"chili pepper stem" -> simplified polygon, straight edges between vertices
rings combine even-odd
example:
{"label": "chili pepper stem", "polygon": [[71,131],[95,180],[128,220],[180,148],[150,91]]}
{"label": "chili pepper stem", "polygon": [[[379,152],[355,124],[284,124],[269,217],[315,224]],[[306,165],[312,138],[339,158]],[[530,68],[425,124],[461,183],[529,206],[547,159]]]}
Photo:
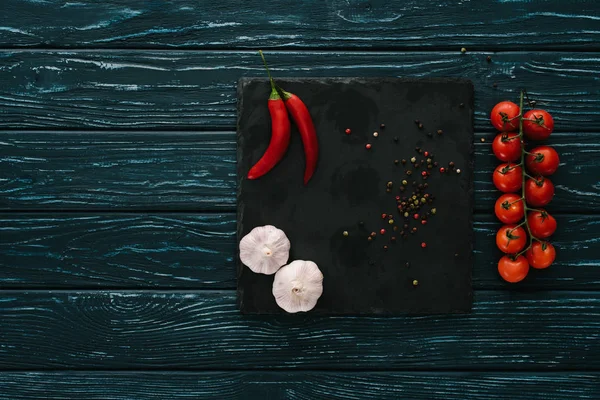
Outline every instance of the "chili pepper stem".
{"label": "chili pepper stem", "polygon": [[271,93],[269,99],[271,100],[275,100],[280,98],[280,96],[277,90],[277,87],[271,75],[270,70],[268,66],[262,50],[258,50],[261,57],[269,78],[271,87]]}

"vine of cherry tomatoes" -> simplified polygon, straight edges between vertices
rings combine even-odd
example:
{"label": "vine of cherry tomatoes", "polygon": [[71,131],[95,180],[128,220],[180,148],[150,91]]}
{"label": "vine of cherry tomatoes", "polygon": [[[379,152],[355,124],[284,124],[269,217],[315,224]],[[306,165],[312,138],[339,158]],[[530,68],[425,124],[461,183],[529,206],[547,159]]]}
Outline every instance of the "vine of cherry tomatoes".
{"label": "vine of cherry tomatoes", "polygon": [[556,221],[546,210],[535,208],[547,205],[554,195],[554,185],[548,177],[556,171],[559,165],[559,155],[552,147],[543,145],[526,152],[524,138],[534,141],[547,139],[554,130],[554,122],[552,116],[545,110],[533,109],[523,113],[523,104],[524,92],[521,92],[520,105],[505,100],[495,105],[491,112],[490,119],[493,126],[500,131],[492,142],[492,150],[497,159],[503,162],[494,170],[492,179],[495,187],[503,193],[495,203],[494,211],[498,219],[504,224],[496,234],[496,245],[505,255],[498,261],[498,271],[501,277],[508,282],[514,283],[522,281],[527,275],[530,267],[541,269],[549,267],[555,260],[556,250],[552,244],[545,240],[555,232],[557,226]]}

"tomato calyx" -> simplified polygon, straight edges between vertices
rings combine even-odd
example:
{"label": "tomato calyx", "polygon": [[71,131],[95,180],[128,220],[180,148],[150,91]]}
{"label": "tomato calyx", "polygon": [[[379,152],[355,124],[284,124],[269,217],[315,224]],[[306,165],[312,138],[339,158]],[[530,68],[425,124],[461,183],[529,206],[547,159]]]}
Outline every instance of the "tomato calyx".
{"label": "tomato calyx", "polygon": [[545,181],[545,178],[543,177],[534,177],[536,178],[532,178],[535,182],[535,183],[538,187],[542,187]]}
{"label": "tomato calyx", "polygon": [[517,164],[512,166],[510,165],[508,165],[502,168],[499,172],[504,175],[517,168],[521,164]]}
{"label": "tomato calyx", "polygon": [[523,118],[523,121],[529,121],[547,130],[551,130],[550,128],[545,125],[545,121],[543,115],[538,115],[540,116],[534,115],[534,117],[533,119],[529,118]]}
{"label": "tomato calyx", "polygon": [[544,241],[542,241],[544,242],[540,241],[542,247],[541,247],[544,252],[548,247],[548,242]]}

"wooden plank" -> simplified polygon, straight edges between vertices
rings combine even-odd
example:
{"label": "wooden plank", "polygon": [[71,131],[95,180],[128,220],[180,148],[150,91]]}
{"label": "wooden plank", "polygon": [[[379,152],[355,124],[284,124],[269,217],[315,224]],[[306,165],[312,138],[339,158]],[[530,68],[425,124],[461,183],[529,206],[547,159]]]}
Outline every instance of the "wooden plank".
{"label": "wooden plank", "polygon": [[235,134],[198,134],[182,132],[156,135],[145,133],[26,132],[1,132],[0,137],[0,163],[4,164],[1,190],[0,209],[133,209],[183,209],[192,210],[235,209],[236,167]]}
{"label": "wooden plank", "polygon": [[171,292],[35,292],[5,291],[0,294],[0,318],[3,322],[0,332],[0,368],[7,370],[62,368],[95,369],[153,369],[189,368],[200,369],[230,369],[287,368],[412,370],[416,368],[428,369],[527,370],[579,369],[583,365],[590,370],[600,368],[600,292],[476,292],[473,313],[469,315],[405,317],[313,317],[308,315],[258,316],[243,316],[237,311],[235,291]]}
{"label": "wooden plank", "polygon": [[550,0],[544,2],[542,7],[535,2],[520,0],[503,3],[487,0],[473,2],[378,0],[365,1],[319,0],[297,2],[282,0],[243,2],[228,0],[212,3],[184,0],[157,4],[141,0],[120,0],[67,2],[56,0],[37,2],[18,0],[5,0],[5,12],[0,17],[2,32],[1,45],[5,47],[39,46],[70,47],[256,48],[261,47],[338,47],[412,48],[421,49],[445,47],[458,50],[462,46],[493,49],[510,48],[540,49],[575,48],[597,45],[600,40],[597,28],[600,11],[595,2]]}
{"label": "wooden plank", "polygon": [[[9,210],[48,209],[61,210],[132,210],[234,210],[236,201],[236,155],[235,132],[209,133],[171,132],[158,134],[149,132],[33,132],[8,131],[0,133],[0,163],[3,167],[3,175],[0,179],[0,209]],[[548,207],[549,211],[582,213],[600,211],[600,186],[596,169],[597,160],[600,156],[600,133],[556,133],[549,142],[561,153],[561,166],[552,179],[556,187],[556,196]],[[498,162],[490,151],[493,134],[478,134],[475,145],[475,207],[477,211],[491,212],[499,193],[492,184],[491,175]],[[488,138],[486,143],[479,142],[479,138]]]}
{"label": "wooden plank", "polygon": [[428,372],[418,373],[382,372],[338,372],[316,371],[282,372],[261,371],[181,372],[92,372],[67,371],[43,373],[38,372],[0,373],[0,399],[12,400],[65,399],[186,399],[283,399],[292,397],[296,399],[323,399],[336,400],[405,398],[434,400],[497,399],[528,400],[591,399],[600,397],[600,374],[592,372],[550,373],[465,372]]}
{"label": "wooden plank", "polygon": [[[65,128],[204,129],[214,127],[234,129],[236,122],[236,81],[243,76],[266,76],[257,52],[191,51],[33,51],[0,51],[0,129]],[[269,52],[267,56],[276,76],[312,77],[319,76],[462,77],[472,79],[476,90],[476,126],[478,130],[492,130],[488,120],[489,111],[497,101],[508,99],[517,99],[519,88],[526,87],[532,97],[545,106],[555,117],[557,130],[565,132],[584,130],[600,132],[600,92],[598,88],[599,53],[512,52],[495,54],[491,63],[486,62],[486,53],[436,52],[311,52]]]}
{"label": "wooden plank", "polygon": [[[236,289],[235,261],[235,214],[87,214],[11,213],[0,215],[0,287],[7,289],[16,288],[139,288]],[[552,239],[558,253],[557,260],[551,268],[543,271],[532,270],[528,279],[516,286],[504,283],[497,274],[496,267],[500,255],[495,246],[495,234],[500,225],[491,215],[477,215],[474,223],[476,242],[472,285],[477,289],[600,289],[600,260],[596,249],[600,231],[600,216],[557,215],[559,229]]]}

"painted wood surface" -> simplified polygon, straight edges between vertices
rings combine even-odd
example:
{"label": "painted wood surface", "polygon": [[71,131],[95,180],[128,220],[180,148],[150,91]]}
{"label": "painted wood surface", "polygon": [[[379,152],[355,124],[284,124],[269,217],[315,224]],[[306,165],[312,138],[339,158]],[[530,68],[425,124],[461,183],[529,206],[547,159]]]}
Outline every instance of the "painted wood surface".
{"label": "painted wood surface", "polygon": [[[0,209],[9,210],[66,210],[192,210],[234,210],[236,199],[236,148],[234,132],[76,132],[13,132],[0,132],[0,164],[4,174],[0,177]],[[551,212],[596,212],[600,210],[600,176],[597,172],[597,161],[600,157],[600,133],[571,133],[554,134],[549,142],[560,153],[561,167],[551,178],[556,188],[555,198],[547,208]],[[491,180],[491,175],[498,162],[490,151],[494,133],[482,133],[477,135],[475,146],[475,209],[480,212],[490,212],[499,194]],[[485,137],[485,144],[479,141]]]}
{"label": "painted wood surface", "polygon": [[422,0],[314,0],[310,1],[272,0],[268,3],[227,0],[212,2],[185,0],[172,1],[118,0],[65,2],[60,0],[3,0],[4,11],[0,16],[0,46],[7,47],[38,46],[64,47],[205,48],[309,47],[314,48],[362,48],[413,49],[450,48],[458,50],[462,46],[484,49],[518,48],[531,50],[568,48],[575,49],[598,48],[599,36],[597,25],[600,18],[600,9],[596,1],[574,0],[547,0],[541,3],[524,0],[505,1],[483,0],[474,1]]}
{"label": "painted wood surface", "polygon": [[25,372],[0,374],[0,399],[10,400],[19,399],[36,400],[41,399],[82,399],[89,400],[120,399],[124,400],[177,399],[283,399],[310,400],[319,399],[340,400],[385,399],[395,398],[432,400],[497,399],[527,400],[592,399],[600,398],[600,376],[597,372],[541,373],[465,372],[459,373],[349,372],[306,371],[290,372],[231,371],[209,372],[69,372],[50,373]]}
{"label": "painted wood surface", "polygon": [[[235,255],[235,213],[213,214],[188,214],[174,213],[146,214],[70,213],[66,214],[30,213],[2,213],[0,217],[0,288],[10,289],[45,288],[111,289],[123,288],[236,289]],[[518,285],[508,285],[499,278],[496,267],[500,254],[495,248],[495,234],[500,225],[492,215],[476,215],[474,226],[476,238],[473,277],[474,289],[524,290],[557,289],[600,290],[600,261],[597,249],[600,236],[600,216],[557,215],[558,229],[552,240],[559,254],[554,265],[545,271],[532,270],[529,277]]]}
{"label": "painted wood surface", "polygon": [[52,292],[42,291],[16,292],[5,291],[0,294],[0,320],[4,321],[0,334],[0,368],[5,369],[147,369],[293,369],[298,368],[336,370],[354,369],[405,370],[423,369],[532,370],[600,369],[600,292],[543,291],[539,292],[476,291],[472,315],[406,317],[402,316],[372,317],[316,317],[308,315],[242,316],[237,308],[235,291],[169,292],[138,292],[130,290],[125,292],[81,291]]}
{"label": "painted wood surface", "polygon": [[[266,76],[256,51],[194,51],[22,51],[0,51],[0,129],[42,128],[47,129],[76,128],[84,129],[105,128],[132,129],[236,129],[236,83],[241,76]],[[320,76],[465,77],[473,80],[476,92],[476,128],[481,131],[493,131],[487,117],[493,105],[500,100],[517,99],[519,90],[524,86],[533,98],[554,115],[557,131],[568,132],[579,131],[600,132],[600,90],[598,68],[600,56],[595,52],[580,53],[566,52],[498,53],[489,64],[484,53],[436,52],[305,52],[268,52],[267,56],[276,75],[301,77]]]}

